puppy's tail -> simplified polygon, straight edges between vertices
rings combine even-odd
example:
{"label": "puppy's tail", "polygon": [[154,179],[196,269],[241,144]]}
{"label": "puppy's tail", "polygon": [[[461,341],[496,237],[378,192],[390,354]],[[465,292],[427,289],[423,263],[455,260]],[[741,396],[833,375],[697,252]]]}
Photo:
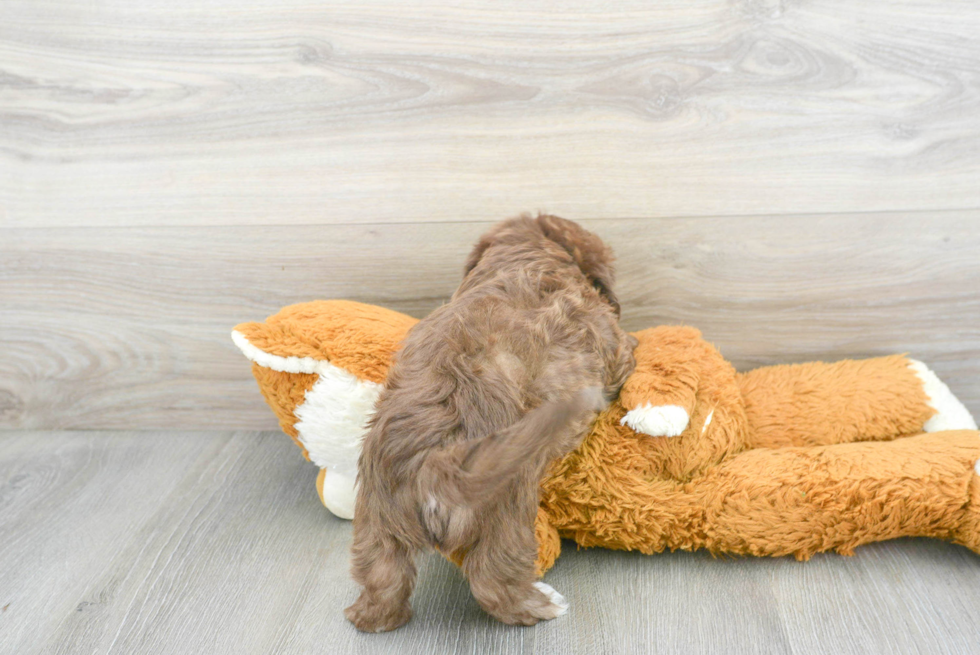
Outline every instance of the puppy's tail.
{"label": "puppy's tail", "polygon": [[588,387],[563,400],[548,402],[538,407],[510,426],[474,442],[460,445],[466,449],[462,461],[462,472],[459,479],[460,491],[467,501],[476,503],[489,498],[521,469],[529,465],[540,471],[550,462],[577,446],[579,434],[568,433],[573,424],[607,407],[600,387]]}

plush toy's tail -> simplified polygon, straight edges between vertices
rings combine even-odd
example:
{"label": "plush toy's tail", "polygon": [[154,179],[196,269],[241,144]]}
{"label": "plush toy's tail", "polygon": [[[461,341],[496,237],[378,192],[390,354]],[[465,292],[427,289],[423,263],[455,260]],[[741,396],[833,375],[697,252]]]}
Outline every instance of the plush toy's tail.
{"label": "plush toy's tail", "polygon": [[470,503],[489,498],[520,469],[527,466],[543,470],[547,464],[578,445],[577,439],[582,436],[583,421],[593,413],[604,409],[606,404],[600,387],[589,387],[578,392],[567,399],[545,403],[532,411],[515,423],[487,437],[460,445],[464,450],[462,460],[461,493]]}

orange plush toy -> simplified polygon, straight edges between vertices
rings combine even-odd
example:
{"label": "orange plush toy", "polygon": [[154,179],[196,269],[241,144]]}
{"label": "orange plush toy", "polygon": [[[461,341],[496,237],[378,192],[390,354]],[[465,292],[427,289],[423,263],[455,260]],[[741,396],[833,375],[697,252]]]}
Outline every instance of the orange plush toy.
{"label": "orange plush toy", "polygon": [[[543,482],[537,525],[540,573],[548,569],[558,555],[562,536],[581,545],[652,552],[704,548],[716,553],[807,557],[822,550],[849,553],[860,544],[903,536],[928,536],[952,540],[980,553],[980,434],[968,411],[924,364],[898,355],[868,360],[767,367],[740,374],[694,328],[665,326],[637,332],[636,367],[617,399],[599,417],[579,448],[554,464]],[[284,430],[322,470],[316,484],[322,502],[337,516],[352,519],[357,460],[361,439],[397,345],[417,320],[383,308],[347,301],[319,301],[287,307],[264,323],[245,323],[234,328],[233,340],[250,360],[261,390]]]}

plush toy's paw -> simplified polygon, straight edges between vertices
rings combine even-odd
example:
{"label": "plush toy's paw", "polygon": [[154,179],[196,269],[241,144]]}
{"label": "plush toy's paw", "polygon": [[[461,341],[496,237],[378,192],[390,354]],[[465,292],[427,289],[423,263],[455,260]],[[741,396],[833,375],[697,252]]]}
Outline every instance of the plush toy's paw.
{"label": "plush toy's paw", "polygon": [[928,397],[928,405],[937,411],[923,426],[924,432],[932,432],[962,429],[977,430],[977,425],[972,416],[966,408],[944,383],[921,361],[909,360],[910,366],[922,382],[924,391]]}
{"label": "plush toy's paw", "polygon": [[689,422],[689,417],[685,409],[677,405],[653,406],[649,403],[627,412],[620,424],[627,425],[637,431],[651,436],[664,437],[673,437],[681,435],[687,427]]}

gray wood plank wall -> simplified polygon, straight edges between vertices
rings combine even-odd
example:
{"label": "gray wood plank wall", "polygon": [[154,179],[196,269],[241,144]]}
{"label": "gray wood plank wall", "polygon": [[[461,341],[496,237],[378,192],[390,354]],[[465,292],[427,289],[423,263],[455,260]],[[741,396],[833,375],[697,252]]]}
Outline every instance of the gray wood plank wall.
{"label": "gray wood plank wall", "polygon": [[904,0],[885,4],[839,0],[695,0],[592,2],[377,1],[335,2],[192,0],[84,3],[73,0],[5,0],[0,15],[0,58],[3,62],[2,148],[9,170],[2,180],[3,222],[12,226],[265,224],[483,220],[543,206],[572,218],[725,215],[977,208],[980,39],[980,6],[972,0]]}
{"label": "gray wood plank wall", "polygon": [[934,366],[976,414],[980,413],[980,5],[975,2],[757,2],[491,3],[318,3],[203,0],[161,2],[9,0],[0,5],[0,426],[20,428],[275,428],[227,331],[237,322],[264,318],[282,305],[317,298],[348,297],[423,315],[452,293],[466,249],[488,224],[521,211],[544,209],[582,220],[618,251],[625,326],[633,330],[663,322],[696,324],[739,366],[909,351]]}

